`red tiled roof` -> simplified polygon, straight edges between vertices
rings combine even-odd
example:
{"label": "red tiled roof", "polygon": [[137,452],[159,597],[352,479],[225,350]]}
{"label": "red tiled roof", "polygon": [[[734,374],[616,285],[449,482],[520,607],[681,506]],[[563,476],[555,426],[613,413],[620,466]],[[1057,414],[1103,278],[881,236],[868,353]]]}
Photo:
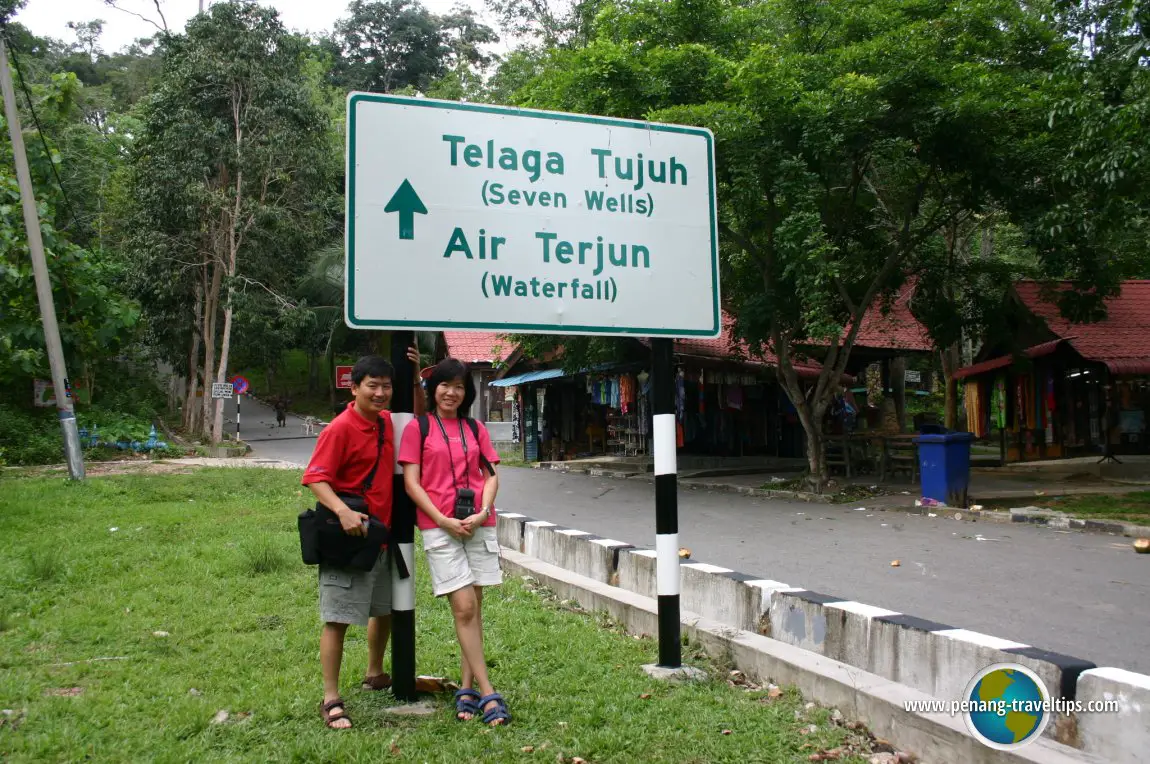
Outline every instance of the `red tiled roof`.
{"label": "red tiled roof", "polygon": [[[987,360],[956,371],[953,375],[955,379],[962,379],[978,375],[1012,365],[1015,357],[1008,355]],[[1033,359],[1053,354],[1066,339],[1059,339],[1029,348],[1022,353],[1028,358]]]}
{"label": "red tiled roof", "polygon": [[[694,338],[676,339],[674,343],[674,351],[678,354],[706,358],[736,360],[753,365],[768,367],[777,367],[779,358],[773,353],[767,350],[764,356],[752,355],[746,343],[734,337],[733,328],[734,318],[724,313],[723,328],[719,337],[712,339],[698,339]],[[808,379],[817,379],[822,370],[822,366],[807,364],[795,363],[795,369],[800,377]],[[844,375],[844,380],[854,381],[849,377]]]}
{"label": "red tiled roof", "polygon": [[[1066,340],[1085,359],[1106,364],[1115,373],[1133,374],[1150,373],[1150,280],[1123,282],[1120,295],[1106,301],[1107,319],[1096,323],[1073,323],[1063,318],[1056,303],[1047,301],[1042,294],[1042,285],[1037,282],[1026,281],[1015,285],[1015,291],[1028,310],[1043,320],[1053,333]],[[1068,283],[1054,285],[1060,291],[1070,288]]]}
{"label": "red tiled roof", "polygon": [[[935,346],[926,329],[915,317],[909,306],[914,293],[914,285],[907,285],[891,300],[889,312],[884,314],[882,300],[876,300],[864,315],[861,327],[853,347],[883,350],[919,352],[932,352]],[[829,343],[825,340],[814,340],[806,343],[813,347],[826,347]]]}
{"label": "red tiled roof", "polygon": [[505,361],[514,351],[516,346],[512,341],[501,338],[500,334],[490,333],[458,332],[443,332],[449,356],[469,364],[478,363],[493,363]]}
{"label": "red tiled roof", "polygon": [[932,352],[935,346],[926,329],[915,317],[910,308],[910,301],[914,292],[914,287],[908,284],[891,302],[890,311],[884,315],[881,302],[874,303],[863,316],[862,325],[854,346],[877,349],[902,350],[924,352]]}
{"label": "red tiled roof", "polygon": [[723,326],[720,336],[714,339],[688,338],[674,340],[674,349],[676,353],[709,358],[724,359],[736,356],[742,359],[749,359],[749,349],[743,341],[735,339],[732,329],[734,321],[729,315],[723,314]]}

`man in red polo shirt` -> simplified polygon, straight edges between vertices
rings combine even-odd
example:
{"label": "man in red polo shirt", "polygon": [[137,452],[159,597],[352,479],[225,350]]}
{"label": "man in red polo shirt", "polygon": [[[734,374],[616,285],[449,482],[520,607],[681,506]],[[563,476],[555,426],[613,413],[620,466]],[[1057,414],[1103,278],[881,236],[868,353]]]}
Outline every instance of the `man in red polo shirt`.
{"label": "man in red polo shirt", "polygon": [[[391,526],[393,477],[395,471],[394,428],[387,408],[392,399],[394,370],[390,363],[377,355],[360,358],[352,369],[352,402],[323,430],[302,480],[320,502],[338,516],[345,533],[357,536],[365,534],[367,516],[348,507],[339,494],[363,495],[371,517]],[[363,683],[364,689],[381,690],[391,685],[391,679],[383,670],[383,656],[390,633],[391,595],[391,571],[383,556],[369,572],[319,566],[320,609],[323,626],[320,649],[324,684],[323,719],[331,729],[346,729],[352,726],[339,691],[339,676],[347,627],[351,624],[368,627],[368,671]],[[363,487],[374,466],[375,475],[365,495]],[[422,413],[422,395],[415,395],[417,413]],[[411,347],[408,356],[418,365],[418,351]],[[384,437],[380,445],[380,426]]]}

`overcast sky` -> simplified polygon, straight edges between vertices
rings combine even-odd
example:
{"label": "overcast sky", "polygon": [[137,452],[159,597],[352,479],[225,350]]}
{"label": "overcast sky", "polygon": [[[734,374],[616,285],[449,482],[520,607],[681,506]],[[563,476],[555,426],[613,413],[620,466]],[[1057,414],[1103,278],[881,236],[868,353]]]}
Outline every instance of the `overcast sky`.
{"label": "overcast sky", "polygon": [[[150,36],[157,31],[156,27],[143,20],[105,5],[104,0],[30,0],[15,19],[39,36],[48,36],[72,42],[76,39],[66,25],[68,21],[84,22],[96,19],[104,19],[103,50],[110,53],[121,49],[140,37]],[[331,30],[336,19],[346,14],[347,0],[259,0],[260,4],[277,8],[286,27],[302,32],[318,33]],[[199,0],[159,0],[170,31],[181,31],[189,18],[199,11]],[[497,26],[481,0],[420,0],[434,14],[444,14],[458,2],[474,8],[493,28]],[[154,0],[116,0],[119,7],[159,21]],[[205,6],[210,5],[212,0],[205,0]]]}

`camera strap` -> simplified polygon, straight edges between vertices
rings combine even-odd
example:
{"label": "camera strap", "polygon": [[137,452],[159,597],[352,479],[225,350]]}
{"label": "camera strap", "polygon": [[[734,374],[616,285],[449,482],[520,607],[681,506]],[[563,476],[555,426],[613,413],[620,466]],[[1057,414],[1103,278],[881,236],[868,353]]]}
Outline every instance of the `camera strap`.
{"label": "camera strap", "polygon": [[377,451],[375,463],[363,483],[361,489],[362,494],[365,498],[373,485],[376,473],[378,469],[386,436],[386,418],[379,416],[377,422],[378,429],[377,434]]}
{"label": "camera strap", "polygon": [[[459,486],[458,481],[454,467],[453,455],[449,439],[444,424],[437,413],[433,415],[438,424],[448,452],[452,475],[453,485],[458,492]],[[464,473],[464,487],[466,487],[467,462],[468,450],[463,428],[462,420],[457,418],[459,425],[461,443],[463,452],[464,464],[465,468]]]}

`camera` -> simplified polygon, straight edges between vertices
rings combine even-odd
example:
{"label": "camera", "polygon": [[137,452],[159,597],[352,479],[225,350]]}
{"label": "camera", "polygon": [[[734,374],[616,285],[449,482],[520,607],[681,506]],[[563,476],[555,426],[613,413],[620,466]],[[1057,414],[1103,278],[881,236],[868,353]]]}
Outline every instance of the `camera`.
{"label": "camera", "polygon": [[454,510],[455,519],[462,520],[475,514],[475,491],[467,488],[458,488],[457,492]]}

